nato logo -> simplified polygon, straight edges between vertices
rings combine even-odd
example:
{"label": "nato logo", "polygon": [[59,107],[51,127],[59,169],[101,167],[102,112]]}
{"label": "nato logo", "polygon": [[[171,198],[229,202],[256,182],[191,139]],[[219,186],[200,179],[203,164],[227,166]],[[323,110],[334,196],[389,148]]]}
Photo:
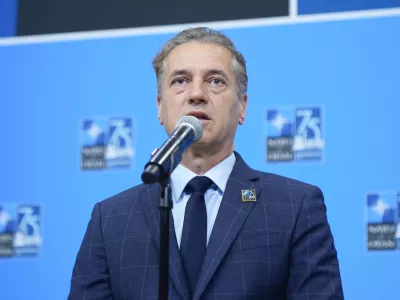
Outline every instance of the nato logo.
{"label": "nato logo", "polygon": [[320,161],[323,159],[324,147],[324,138],[322,122],[323,120],[321,107],[298,107],[296,108],[283,108],[267,109],[265,117],[266,121],[267,162],[275,162],[312,161]]}
{"label": "nato logo", "polygon": [[17,205],[17,203],[9,202],[0,204],[0,256],[5,256],[9,257],[14,256],[30,256],[38,254],[42,245],[41,220],[41,207],[38,205]]}
{"label": "nato logo", "polygon": [[399,229],[398,223],[399,217],[399,195],[395,193],[370,193],[366,195],[367,207],[367,236],[368,250],[391,250],[396,249],[397,239],[398,241],[400,232],[395,230]]}
{"label": "nato logo", "polygon": [[242,201],[245,202],[255,202],[257,201],[256,196],[256,190],[254,189],[246,189],[248,190],[243,190],[241,191],[242,195]]}
{"label": "nato logo", "polygon": [[92,119],[93,118],[83,120],[82,129],[83,141],[81,151],[81,167],[83,170],[104,169],[108,168],[129,167],[131,166],[135,154],[135,150],[133,140],[133,123],[131,118],[114,118],[104,119],[100,118]]}
{"label": "nato logo", "polygon": [[17,205],[16,203],[10,203],[6,202],[0,204],[0,257],[10,257],[14,255],[13,240],[16,227]]}
{"label": "nato logo", "polygon": [[398,193],[397,196],[397,220],[396,237],[397,246],[400,250],[400,193]]}

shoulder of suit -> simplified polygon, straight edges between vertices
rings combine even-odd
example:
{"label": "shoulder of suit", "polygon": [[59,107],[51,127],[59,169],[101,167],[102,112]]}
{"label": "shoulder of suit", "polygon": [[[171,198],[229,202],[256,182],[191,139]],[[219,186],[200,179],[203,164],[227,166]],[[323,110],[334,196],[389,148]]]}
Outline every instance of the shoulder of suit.
{"label": "shoulder of suit", "polygon": [[111,206],[120,205],[131,205],[134,200],[142,194],[147,192],[148,190],[152,185],[139,184],[123,191],[122,191],[99,202],[103,209]]}
{"label": "shoulder of suit", "polygon": [[281,202],[296,203],[300,204],[303,200],[306,195],[310,195],[310,199],[323,199],[323,194],[321,190],[318,186],[292,178],[272,173],[264,172],[259,172],[259,178],[263,192],[261,198],[269,200],[272,198],[277,199]]}
{"label": "shoulder of suit", "polygon": [[259,177],[261,181],[262,186],[268,185],[272,185],[278,187],[286,187],[290,188],[295,187],[298,189],[310,190],[311,189],[319,189],[319,187],[309,183],[296,179],[277,174],[273,173],[259,171],[255,171],[259,173]]}
{"label": "shoulder of suit", "polygon": [[245,162],[245,160],[241,157],[239,153],[235,152],[238,162],[242,163],[245,168],[249,169],[252,176],[254,180],[256,176],[261,182],[262,186],[268,185],[269,186],[273,186],[277,187],[282,190],[282,187],[286,187],[288,189],[295,187],[295,189],[300,189],[300,190],[304,189],[306,191],[312,189],[319,189],[318,187],[309,183],[301,181],[296,179],[273,173],[265,172],[253,168]]}

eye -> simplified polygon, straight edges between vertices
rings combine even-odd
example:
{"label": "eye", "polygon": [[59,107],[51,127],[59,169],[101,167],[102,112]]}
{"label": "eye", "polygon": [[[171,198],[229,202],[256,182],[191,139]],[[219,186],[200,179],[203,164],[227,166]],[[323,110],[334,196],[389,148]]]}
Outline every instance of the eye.
{"label": "eye", "polygon": [[225,81],[223,79],[219,78],[213,78],[209,80],[209,84],[210,83],[215,86],[219,86],[225,84]]}
{"label": "eye", "polygon": [[185,83],[186,81],[186,79],[182,77],[178,77],[180,78],[176,78],[172,81],[172,85],[176,84],[181,85]]}

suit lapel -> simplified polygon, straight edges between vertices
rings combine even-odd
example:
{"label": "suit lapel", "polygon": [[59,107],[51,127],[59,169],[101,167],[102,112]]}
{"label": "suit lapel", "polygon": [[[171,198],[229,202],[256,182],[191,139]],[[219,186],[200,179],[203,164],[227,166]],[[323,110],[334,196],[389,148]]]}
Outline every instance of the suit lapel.
{"label": "suit lapel", "polygon": [[[185,275],[176,238],[172,213],[170,213],[169,236],[169,274],[178,292],[184,300],[188,299],[188,289]],[[152,236],[157,246],[158,250],[160,250],[160,211],[158,207],[160,194],[160,186],[157,184],[147,186],[147,193],[143,193],[142,196],[141,202],[144,213],[149,225]]]}
{"label": "suit lapel", "polygon": [[199,277],[198,282],[194,296],[195,300],[199,299],[204,291],[228,250],[238,234],[249,214],[255,202],[250,201],[245,203],[242,199],[242,190],[254,189],[258,198],[261,191],[261,185],[258,173],[247,166],[239,154],[235,152],[236,160],[234,167],[228,181],[212,232],[208,245],[205,257]]}

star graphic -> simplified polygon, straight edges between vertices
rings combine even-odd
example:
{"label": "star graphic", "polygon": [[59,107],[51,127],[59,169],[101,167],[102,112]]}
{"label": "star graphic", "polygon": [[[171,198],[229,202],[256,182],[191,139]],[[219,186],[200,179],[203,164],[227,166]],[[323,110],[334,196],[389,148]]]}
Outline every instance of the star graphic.
{"label": "star graphic", "polygon": [[10,217],[7,213],[7,212],[2,211],[4,212],[0,212],[0,231],[4,231],[4,229],[6,228],[8,221],[9,223]]}
{"label": "star graphic", "polygon": [[92,138],[96,138],[99,134],[101,131],[99,127],[94,123],[93,123],[91,127],[88,131],[89,134]]}
{"label": "star graphic", "polygon": [[385,210],[389,208],[389,205],[385,203],[380,199],[379,199],[376,204],[376,205],[371,209],[379,215],[382,216],[384,215]]}
{"label": "star graphic", "polygon": [[282,115],[278,113],[275,118],[272,122],[273,125],[281,130],[284,125],[288,122],[288,120],[282,116]]}

